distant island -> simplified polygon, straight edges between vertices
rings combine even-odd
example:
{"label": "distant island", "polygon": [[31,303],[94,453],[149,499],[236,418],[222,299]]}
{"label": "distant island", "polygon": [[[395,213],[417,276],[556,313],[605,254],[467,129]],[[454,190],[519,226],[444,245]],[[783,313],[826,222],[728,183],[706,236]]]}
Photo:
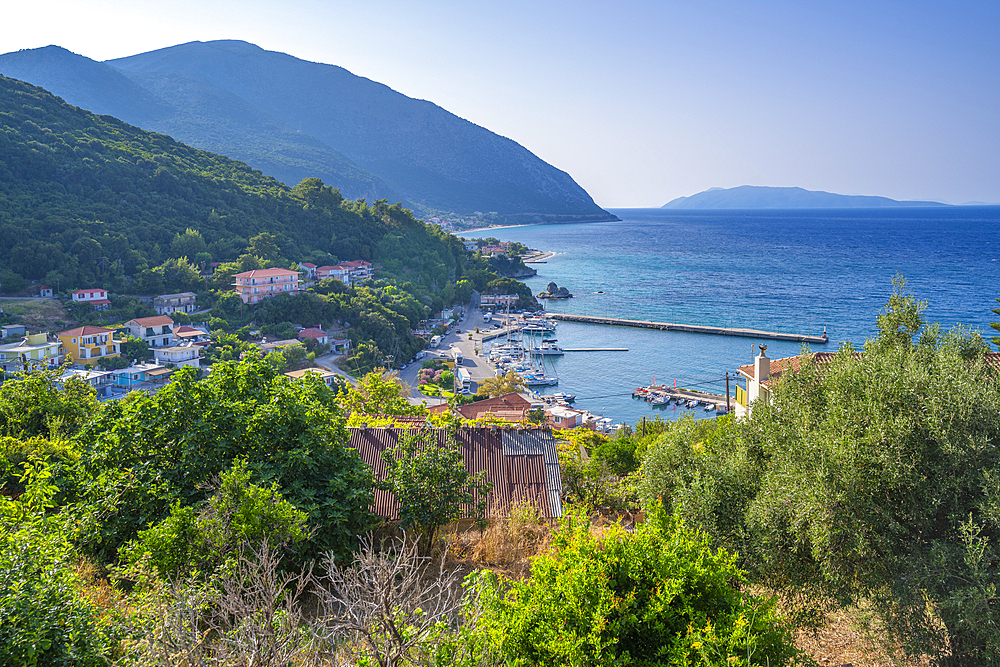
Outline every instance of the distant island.
{"label": "distant island", "polygon": [[741,186],[727,189],[714,188],[686,197],[679,197],[662,206],[663,209],[783,209],[839,208],[923,207],[940,207],[949,205],[940,202],[928,201],[899,201],[884,197],[874,196],[845,195],[819,191],[811,191],[796,187]]}

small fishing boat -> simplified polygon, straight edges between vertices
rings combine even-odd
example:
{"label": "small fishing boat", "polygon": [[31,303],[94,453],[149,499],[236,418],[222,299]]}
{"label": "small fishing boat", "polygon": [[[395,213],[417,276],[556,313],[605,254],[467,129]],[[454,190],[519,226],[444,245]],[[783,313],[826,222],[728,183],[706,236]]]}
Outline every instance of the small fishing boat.
{"label": "small fishing boat", "polygon": [[716,404],[712,403],[708,403],[704,408],[705,412],[710,412],[716,410],[717,406]]}

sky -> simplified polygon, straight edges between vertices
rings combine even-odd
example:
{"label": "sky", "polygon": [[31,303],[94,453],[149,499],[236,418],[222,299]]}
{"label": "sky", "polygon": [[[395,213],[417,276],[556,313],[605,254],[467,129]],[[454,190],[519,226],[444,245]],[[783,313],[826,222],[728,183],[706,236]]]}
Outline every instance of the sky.
{"label": "sky", "polygon": [[0,29],[0,53],[55,44],[100,61],[197,40],[239,39],[308,60],[338,65],[414,98],[429,100],[459,116],[513,140],[571,176],[603,207],[651,207],[710,188],[746,185],[797,186],[812,190],[961,203],[972,201],[1000,202],[1000,17],[1000,2],[989,2],[771,1],[572,0],[420,0],[127,0],[7,0]]}

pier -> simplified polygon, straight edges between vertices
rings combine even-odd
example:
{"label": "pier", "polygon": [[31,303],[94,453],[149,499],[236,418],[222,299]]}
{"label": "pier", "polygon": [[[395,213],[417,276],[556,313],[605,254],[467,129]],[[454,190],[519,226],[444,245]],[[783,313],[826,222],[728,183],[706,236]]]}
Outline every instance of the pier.
{"label": "pier", "polygon": [[600,352],[604,351],[623,352],[627,352],[629,348],[564,348],[562,352]]}
{"label": "pier", "polygon": [[827,344],[829,340],[825,332],[822,336],[773,332],[752,329],[706,326],[631,320],[625,319],[554,313],[548,315],[556,320],[608,325],[621,326],[673,331],[777,340],[818,344]]}

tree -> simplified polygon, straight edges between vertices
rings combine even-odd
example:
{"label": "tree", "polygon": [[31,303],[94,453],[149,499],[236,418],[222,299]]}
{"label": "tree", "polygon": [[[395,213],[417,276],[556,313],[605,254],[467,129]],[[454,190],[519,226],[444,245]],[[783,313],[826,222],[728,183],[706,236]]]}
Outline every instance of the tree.
{"label": "tree", "polygon": [[97,399],[94,389],[87,383],[77,378],[71,378],[61,384],[57,381],[64,369],[39,369],[16,377],[0,384],[0,435],[21,438],[40,436],[53,439],[75,435],[86,422],[100,414],[103,406]]}
{"label": "tree", "polygon": [[[441,527],[466,515],[462,505],[472,506],[471,517],[482,521],[486,508],[486,497],[492,485],[485,480],[485,471],[473,475],[466,470],[463,455],[450,431],[431,429],[423,429],[415,433],[402,433],[395,448],[382,453],[387,468],[385,479],[378,484],[380,489],[393,493],[399,505],[399,524],[402,530],[415,530],[422,550],[426,553],[433,549],[438,531]],[[439,434],[443,435],[445,441],[439,442]]]}
{"label": "tree", "polygon": [[502,396],[511,393],[521,393],[527,390],[524,379],[522,376],[513,371],[509,371],[506,375],[486,378],[480,382],[476,395],[490,398]]}
{"label": "tree", "polygon": [[664,512],[662,505],[652,505],[647,512],[647,521],[632,534],[615,525],[600,540],[592,534],[584,512],[568,512],[553,535],[553,551],[533,558],[530,576],[523,580],[505,580],[486,569],[478,574],[477,585],[483,610],[479,621],[490,647],[499,653],[502,664],[518,667],[533,665],[573,665],[579,667],[685,665],[756,665],[772,667],[810,663],[794,648],[790,630],[777,616],[774,603],[742,591],[746,575],[735,566],[735,557],[720,549],[714,549],[707,538]]}
{"label": "tree", "polygon": [[264,260],[274,260],[278,259],[280,252],[277,243],[277,238],[273,235],[266,232],[262,232],[251,238],[249,245],[246,250],[246,254],[260,258]]}
{"label": "tree", "polygon": [[81,500],[74,510],[82,527],[79,538],[84,550],[112,562],[119,545],[135,538],[139,531],[167,517],[173,504],[193,507],[211,495],[206,484],[244,458],[253,483],[269,488],[274,482],[285,499],[307,514],[316,532],[300,551],[307,556],[332,550],[341,556],[357,548],[356,536],[371,527],[372,479],[370,469],[348,445],[349,436],[336,403],[336,395],[317,378],[309,377],[293,382],[255,354],[247,354],[242,360],[217,363],[208,377],[198,381],[196,371],[189,367],[178,369],[172,382],[153,395],[136,392],[110,406],[80,438],[85,450],[80,459]]}
{"label": "tree", "polygon": [[137,540],[123,548],[124,561],[134,563],[146,555],[162,576],[183,577],[195,572],[211,576],[222,565],[233,567],[243,548],[255,548],[266,542],[272,549],[305,540],[308,536],[306,525],[308,515],[284,499],[276,482],[267,488],[252,483],[246,460],[238,459],[231,469],[222,473],[215,491],[199,509],[175,502],[166,518],[148,529],[139,532]]}
{"label": "tree", "polygon": [[380,368],[365,375],[357,384],[342,391],[338,397],[338,402],[346,413],[356,415],[425,415],[427,410],[424,406],[410,404],[406,399],[404,393],[409,393],[396,373]]}
{"label": "tree", "polygon": [[611,472],[605,462],[591,455],[590,450],[607,440],[606,436],[586,428],[557,431],[556,435],[559,439],[557,446],[564,491],[567,500],[579,504],[592,510],[618,504],[613,487],[614,483]]}
{"label": "tree", "polygon": [[923,306],[895,280],[893,295],[879,319],[879,336],[867,342],[862,355],[847,343],[830,361],[806,355],[797,371],[784,372],[772,388],[771,401],[759,404],[750,419],[724,425],[703,440],[679,439],[651,449],[643,465],[644,476],[660,470],[660,481],[646,486],[645,495],[663,494],[685,511],[701,512],[723,546],[739,548],[758,582],[789,592],[789,605],[799,618],[815,618],[832,606],[868,603],[881,630],[909,654],[930,653],[940,665],[997,664],[1000,659],[1000,609],[995,601],[1000,582],[1000,511],[996,502],[1000,482],[1000,387],[984,356],[988,347],[979,335],[960,328],[943,335],[936,325],[925,326],[919,314]]}
{"label": "tree", "polygon": [[198,254],[206,252],[207,245],[202,236],[200,231],[190,228],[186,228],[184,233],[175,235],[171,243],[171,256],[175,258],[186,257],[194,260]]}

